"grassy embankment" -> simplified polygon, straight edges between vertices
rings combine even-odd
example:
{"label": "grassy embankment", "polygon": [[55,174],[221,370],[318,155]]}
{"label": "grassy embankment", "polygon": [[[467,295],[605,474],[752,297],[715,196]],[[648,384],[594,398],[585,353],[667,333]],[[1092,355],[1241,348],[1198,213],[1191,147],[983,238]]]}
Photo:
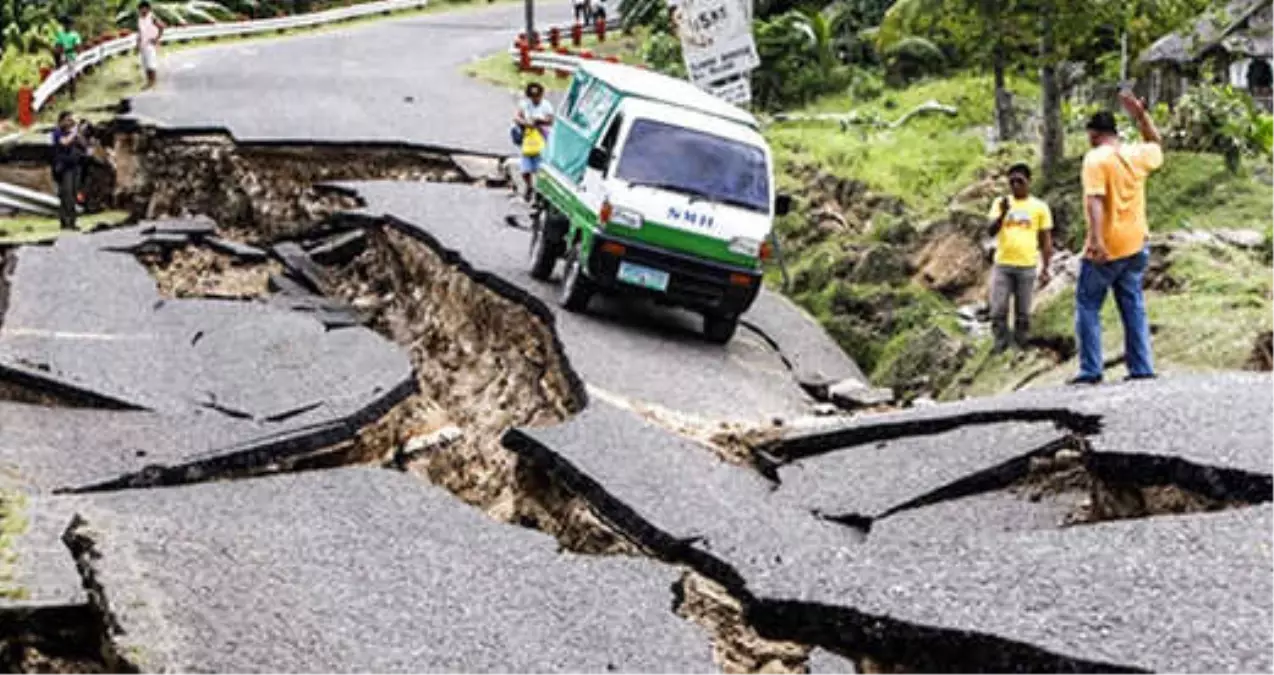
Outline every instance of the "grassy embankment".
{"label": "grassy embankment", "polygon": [[[1072,354],[1040,350],[989,357],[989,340],[973,340],[955,330],[954,303],[913,281],[896,278],[885,284],[857,283],[827,274],[847,248],[886,246],[899,229],[916,228],[916,238],[925,239],[925,224],[943,221],[952,197],[990,171],[1016,161],[1038,163],[1034,147],[1012,144],[988,155],[983,130],[991,115],[990,85],[986,78],[960,76],[923,83],[901,91],[888,91],[871,101],[857,102],[846,95],[826,98],[800,112],[856,111],[892,120],[916,104],[932,99],[961,108],[957,117],[932,116],[893,130],[842,129],[833,123],[792,123],[776,125],[766,133],[775,147],[784,189],[809,193],[806,166],[839,177],[863,182],[872,192],[899,197],[906,206],[902,217],[880,210],[858,229],[834,234],[806,247],[789,245],[789,265],[798,277],[824,282],[795,290],[794,297],[816,315],[877,381],[889,382],[901,359],[914,360],[915,335],[937,327],[966,344],[962,370],[937,388],[947,396],[994,393],[1024,384],[1055,384],[1075,372]],[[1248,360],[1257,332],[1271,330],[1271,290],[1269,253],[1201,244],[1173,248],[1166,258],[1166,282],[1147,294],[1160,369],[1167,372],[1242,368]],[[1242,229],[1263,232],[1269,241],[1273,203],[1267,168],[1251,162],[1238,175],[1227,172],[1220,156],[1169,152],[1163,169],[1149,180],[1148,217],[1157,238],[1172,230]],[[1085,148],[1082,133],[1068,138],[1066,180],[1043,193],[1053,209],[1072,224],[1070,242],[1080,237],[1078,161]],[[1048,344],[1073,344],[1073,294],[1065,290],[1037,308],[1033,331]],[[1122,335],[1112,300],[1105,309],[1107,358],[1122,352]],[[811,223],[791,217],[780,225],[785,239],[799,241]],[[1011,85],[1020,99],[1033,103],[1039,92],[1027,82]],[[983,213],[989,200],[984,198],[961,205],[962,210]],[[888,319],[864,321],[863,316],[883,313]],[[1122,376],[1118,367],[1107,376]]]}

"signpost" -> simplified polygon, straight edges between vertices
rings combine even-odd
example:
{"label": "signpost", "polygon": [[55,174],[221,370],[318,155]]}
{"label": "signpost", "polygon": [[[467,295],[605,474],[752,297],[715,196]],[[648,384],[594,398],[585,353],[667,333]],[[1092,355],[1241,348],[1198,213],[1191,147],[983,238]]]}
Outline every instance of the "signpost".
{"label": "signpost", "polygon": [[751,99],[749,73],[761,64],[751,30],[751,0],[674,0],[675,16],[688,75],[692,83],[737,105],[746,105]]}

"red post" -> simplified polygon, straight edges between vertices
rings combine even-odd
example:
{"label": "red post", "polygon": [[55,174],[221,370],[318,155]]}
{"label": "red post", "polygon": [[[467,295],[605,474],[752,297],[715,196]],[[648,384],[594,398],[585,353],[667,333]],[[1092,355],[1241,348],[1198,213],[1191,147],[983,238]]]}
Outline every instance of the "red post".
{"label": "red post", "polygon": [[39,68],[40,80],[42,82],[46,80],[51,72],[51,68],[47,66],[43,66]]}
{"label": "red post", "polygon": [[600,17],[595,21],[595,31],[597,36],[598,42],[605,42],[606,36],[606,25],[605,20]]}
{"label": "red post", "polygon": [[525,43],[519,44],[519,70],[524,72],[531,70],[530,51],[528,47]]}
{"label": "red post", "polygon": [[560,47],[561,38],[560,29],[557,27],[552,27],[549,31],[549,39],[551,47],[556,48]]}
{"label": "red post", "polygon": [[573,46],[578,47],[582,44],[582,25],[579,23],[574,23],[571,28],[571,38]]}
{"label": "red post", "polygon": [[33,91],[28,87],[21,87],[18,92],[18,120],[20,125],[24,127],[30,127],[33,123],[34,119],[34,115],[32,107],[33,101]]}
{"label": "red post", "polygon": [[[558,79],[566,79],[570,74],[568,70],[556,69],[555,74]],[[559,47],[555,49],[556,53],[564,56],[569,54],[569,50],[563,47]]]}
{"label": "red post", "polygon": [[588,50],[582,50],[579,54],[580,57],[589,60],[593,59],[594,55],[592,51]]}

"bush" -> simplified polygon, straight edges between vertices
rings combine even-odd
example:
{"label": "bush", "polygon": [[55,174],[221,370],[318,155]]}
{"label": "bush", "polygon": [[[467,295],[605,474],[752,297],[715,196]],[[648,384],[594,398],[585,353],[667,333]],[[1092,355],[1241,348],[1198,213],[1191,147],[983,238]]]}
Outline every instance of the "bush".
{"label": "bush", "polygon": [[1257,154],[1270,155],[1274,131],[1274,123],[1269,115],[1260,111],[1248,94],[1227,86],[1203,86],[1189,92],[1182,97],[1168,127],[1166,142],[1173,149],[1222,154],[1226,159],[1227,167],[1237,173],[1243,154]]}
{"label": "bush", "polygon": [[652,69],[670,76],[682,78],[686,77],[684,62],[680,41],[674,36],[669,33],[661,31],[655,31],[645,39],[641,48],[641,61]]}

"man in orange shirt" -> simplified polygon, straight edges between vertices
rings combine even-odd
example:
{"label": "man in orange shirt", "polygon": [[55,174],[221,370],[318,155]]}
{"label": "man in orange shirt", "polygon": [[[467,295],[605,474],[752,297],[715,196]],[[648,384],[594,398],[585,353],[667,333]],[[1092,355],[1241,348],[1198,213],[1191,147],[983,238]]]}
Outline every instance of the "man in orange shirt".
{"label": "man in orange shirt", "polygon": [[1148,322],[1142,285],[1149,258],[1146,242],[1148,233],[1145,198],[1145,179],[1163,163],[1160,136],[1143,104],[1127,91],[1120,91],[1120,101],[1136,123],[1144,142],[1123,144],[1118,138],[1114,115],[1106,111],[1094,114],[1087,125],[1091,149],[1084,158],[1082,176],[1088,231],[1076,289],[1076,329],[1080,355],[1080,371],[1071,384],[1096,384],[1102,381],[1103,368],[1100,312],[1108,291],[1113,291],[1125,333],[1125,359],[1130,379],[1147,379],[1155,377]]}

